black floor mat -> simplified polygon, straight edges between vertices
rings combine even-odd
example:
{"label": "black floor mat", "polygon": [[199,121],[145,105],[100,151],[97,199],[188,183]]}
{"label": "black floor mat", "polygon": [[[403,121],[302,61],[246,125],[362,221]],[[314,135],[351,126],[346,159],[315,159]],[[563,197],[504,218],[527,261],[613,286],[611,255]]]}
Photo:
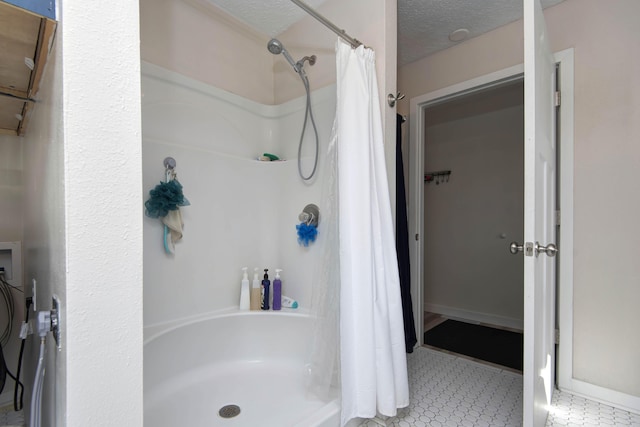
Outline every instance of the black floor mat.
{"label": "black floor mat", "polygon": [[520,333],[502,330],[480,325],[457,321],[450,319],[424,333],[425,344],[450,351],[522,371],[523,361],[523,335]]}

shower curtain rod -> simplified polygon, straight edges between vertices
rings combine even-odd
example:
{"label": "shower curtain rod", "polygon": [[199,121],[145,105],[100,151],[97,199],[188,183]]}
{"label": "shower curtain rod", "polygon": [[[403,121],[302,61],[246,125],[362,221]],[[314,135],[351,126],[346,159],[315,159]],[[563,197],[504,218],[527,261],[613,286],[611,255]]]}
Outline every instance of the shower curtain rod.
{"label": "shower curtain rod", "polygon": [[350,44],[354,49],[363,44],[363,43],[356,39],[348,35],[345,30],[341,29],[301,0],[290,0],[304,10],[310,15],[316,19],[335,33]]}

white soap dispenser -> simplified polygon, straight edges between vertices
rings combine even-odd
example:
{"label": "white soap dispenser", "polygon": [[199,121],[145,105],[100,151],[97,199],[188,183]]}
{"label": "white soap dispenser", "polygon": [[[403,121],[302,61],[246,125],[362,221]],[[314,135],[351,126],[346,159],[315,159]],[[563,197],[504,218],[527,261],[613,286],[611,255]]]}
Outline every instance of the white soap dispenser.
{"label": "white soap dispenser", "polygon": [[247,272],[247,267],[242,268],[243,272],[243,277],[241,283],[240,301],[239,305],[239,309],[242,311],[250,309],[250,293],[249,282]]}

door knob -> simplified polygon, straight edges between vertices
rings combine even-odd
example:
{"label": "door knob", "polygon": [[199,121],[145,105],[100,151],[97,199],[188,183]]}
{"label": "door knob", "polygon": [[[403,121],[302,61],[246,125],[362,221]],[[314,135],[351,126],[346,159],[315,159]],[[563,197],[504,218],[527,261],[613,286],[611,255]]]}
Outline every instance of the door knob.
{"label": "door knob", "polygon": [[534,255],[534,244],[531,242],[526,242],[522,245],[520,245],[516,242],[512,242],[510,245],[510,253],[515,255],[519,253],[520,252],[524,252],[525,257],[526,256],[531,257]]}
{"label": "door knob", "polygon": [[516,242],[511,242],[509,247],[510,253],[515,255],[516,254],[523,251],[523,245],[520,245]]}
{"label": "door knob", "polygon": [[538,244],[540,242],[536,242],[535,248],[536,252],[536,256],[543,252],[547,254],[546,255],[550,257],[554,257],[558,251],[558,250],[555,244],[551,243],[546,246]]}

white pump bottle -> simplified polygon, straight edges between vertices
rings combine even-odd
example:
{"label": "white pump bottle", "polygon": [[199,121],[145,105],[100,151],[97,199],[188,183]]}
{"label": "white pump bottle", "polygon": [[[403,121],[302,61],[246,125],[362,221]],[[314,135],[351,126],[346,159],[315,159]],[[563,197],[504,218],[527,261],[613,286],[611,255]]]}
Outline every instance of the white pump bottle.
{"label": "white pump bottle", "polygon": [[249,282],[247,272],[247,267],[242,268],[243,272],[243,277],[241,283],[241,287],[239,307],[240,311],[250,310],[250,293]]}

